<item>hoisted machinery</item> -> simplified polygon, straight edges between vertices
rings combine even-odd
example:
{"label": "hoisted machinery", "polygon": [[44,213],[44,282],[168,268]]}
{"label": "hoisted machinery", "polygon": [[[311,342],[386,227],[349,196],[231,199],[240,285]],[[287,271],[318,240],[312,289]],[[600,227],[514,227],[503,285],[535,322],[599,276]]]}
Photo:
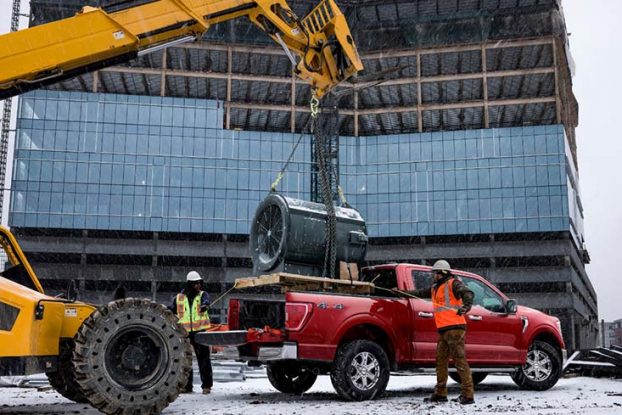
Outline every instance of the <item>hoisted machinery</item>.
{"label": "hoisted machinery", "polygon": [[[185,384],[191,367],[191,348],[174,315],[163,306],[144,299],[121,299],[99,307],[77,301],[74,286],[69,286],[64,297],[52,297],[46,294],[14,237],[6,228],[0,227],[0,245],[4,250],[6,265],[0,275],[0,375],[30,374],[45,371],[54,389],[71,400],[88,403],[107,414],[156,414],[176,399]],[[118,2],[102,8],[84,7],[76,16],[0,36],[0,100],[12,96],[101,68],[123,62],[158,49],[199,38],[213,24],[245,16],[282,46],[293,65],[296,75],[310,84],[314,103],[337,85],[363,68],[345,18],[333,0],[322,0],[306,17],[299,19],[284,0],[150,0],[135,2]]]}

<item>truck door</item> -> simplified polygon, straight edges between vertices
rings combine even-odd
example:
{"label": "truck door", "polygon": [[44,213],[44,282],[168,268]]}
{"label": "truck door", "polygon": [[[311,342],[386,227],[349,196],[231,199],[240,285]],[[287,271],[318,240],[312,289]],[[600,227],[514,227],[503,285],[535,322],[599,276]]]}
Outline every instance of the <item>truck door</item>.
{"label": "truck door", "polygon": [[520,363],[520,346],[522,323],[519,317],[515,314],[505,314],[505,302],[502,296],[484,282],[462,275],[461,280],[474,292],[474,304],[471,310],[466,316],[467,325],[466,346],[466,353],[468,361],[473,364],[480,363],[505,364]]}
{"label": "truck door", "polygon": [[[438,334],[434,320],[433,309],[431,298],[409,298],[413,323],[412,349],[415,363],[420,364],[430,364],[435,362],[436,354],[436,349],[438,338]],[[411,273],[415,290],[431,288],[433,279],[432,272],[413,269]]]}

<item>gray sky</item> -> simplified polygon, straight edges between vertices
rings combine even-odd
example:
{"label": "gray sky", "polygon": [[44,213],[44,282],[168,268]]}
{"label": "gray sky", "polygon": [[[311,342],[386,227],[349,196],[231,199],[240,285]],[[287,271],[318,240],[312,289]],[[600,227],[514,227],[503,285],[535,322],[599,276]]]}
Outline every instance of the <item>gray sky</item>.
{"label": "gray sky", "polygon": [[[622,239],[622,205],[622,183],[618,182],[622,177],[618,165],[622,165],[622,139],[616,137],[621,127],[614,124],[622,118],[620,100],[622,96],[622,77],[617,72],[622,65],[622,44],[617,26],[622,19],[622,0],[564,0],[563,4],[568,31],[572,34],[570,38],[571,53],[576,63],[576,73],[573,81],[575,94],[579,103],[579,126],[577,130],[578,153],[581,191],[585,218],[585,239],[592,262],[586,269],[598,295],[599,317],[609,321],[622,318],[621,291],[616,290],[618,284],[622,284],[622,274],[617,276],[617,254],[622,259],[622,247],[616,246]],[[0,34],[9,31],[12,0],[0,0]],[[28,0],[22,0],[22,12],[28,8]],[[22,19],[22,27],[26,27],[27,21]]]}
{"label": "gray sky", "polygon": [[618,26],[622,17],[622,2],[618,0],[564,0],[563,4],[572,55],[576,63],[576,72],[573,82],[573,88],[579,104],[579,125],[577,131],[578,157],[581,192],[584,208],[586,245],[591,257],[591,264],[587,266],[588,274],[598,294],[599,317],[609,321],[622,318],[622,303],[619,289],[622,279],[617,275],[618,259],[622,260],[621,249],[616,245],[622,241],[622,206],[617,204],[622,202],[622,172],[619,167],[622,154],[622,140],[617,136],[620,132],[621,108],[622,85],[619,69],[622,64],[622,47]]}

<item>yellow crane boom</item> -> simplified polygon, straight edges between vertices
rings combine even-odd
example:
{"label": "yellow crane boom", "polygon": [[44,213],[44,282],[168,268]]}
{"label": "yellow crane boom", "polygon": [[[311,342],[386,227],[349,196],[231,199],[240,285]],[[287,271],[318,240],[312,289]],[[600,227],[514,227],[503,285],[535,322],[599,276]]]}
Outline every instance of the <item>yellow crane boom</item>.
{"label": "yellow crane boom", "polygon": [[213,24],[245,16],[284,48],[300,78],[309,82],[317,99],[339,83],[363,68],[345,18],[333,0],[323,0],[305,17],[299,20],[284,0],[152,0],[136,5],[129,2],[117,3],[102,9],[86,6],[75,16],[0,36],[0,100],[12,96],[88,72],[126,61],[153,50],[200,37]]}

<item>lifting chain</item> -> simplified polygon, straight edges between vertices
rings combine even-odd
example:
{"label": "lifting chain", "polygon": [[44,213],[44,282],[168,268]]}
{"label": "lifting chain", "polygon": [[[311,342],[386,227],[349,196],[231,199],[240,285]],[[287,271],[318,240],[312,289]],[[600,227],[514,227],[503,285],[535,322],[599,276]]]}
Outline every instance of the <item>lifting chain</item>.
{"label": "lifting chain", "polygon": [[317,162],[318,174],[320,180],[322,197],[324,202],[327,214],[326,229],[326,245],[323,272],[322,277],[335,278],[336,260],[336,215],[332,192],[327,168],[325,151],[326,135],[323,127],[319,121],[320,108],[318,98],[313,93],[310,104],[312,129],[314,136],[314,144]]}

